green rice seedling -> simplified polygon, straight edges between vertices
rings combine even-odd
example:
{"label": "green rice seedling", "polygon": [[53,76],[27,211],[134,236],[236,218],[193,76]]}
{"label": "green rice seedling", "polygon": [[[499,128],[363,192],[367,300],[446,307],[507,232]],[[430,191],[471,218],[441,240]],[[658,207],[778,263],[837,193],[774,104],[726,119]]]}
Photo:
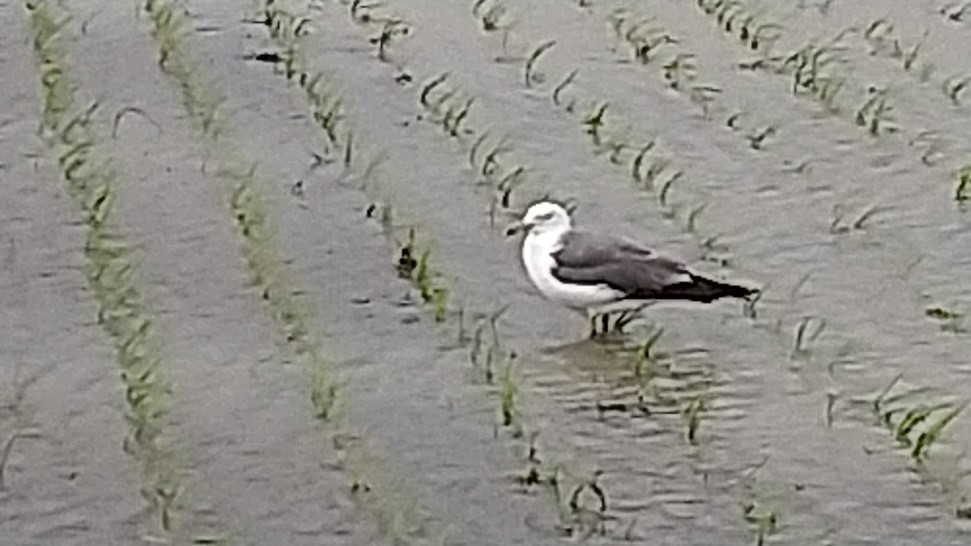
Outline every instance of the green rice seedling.
{"label": "green rice seedling", "polygon": [[117,139],[119,126],[122,119],[128,114],[137,114],[146,120],[155,127],[160,136],[164,132],[161,126],[144,111],[140,108],[132,106],[122,107],[114,116],[112,124],[111,138]]}
{"label": "green rice seedling", "polygon": [[657,158],[650,163],[643,177],[643,184],[649,188],[653,187],[658,178],[667,168],[671,162],[668,158]]}
{"label": "green rice seedling", "polygon": [[657,356],[654,351],[654,348],[664,333],[664,328],[662,327],[654,330],[638,347],[635,353],[634,366],[634,371],[635,377],[640,378],[645,377],[644,368],[645,363],[655,363]]}
{"label": "green rice seedling", "polygon": [[686,230],[689,232],[696,232],[696,227],[697,219],[702,212],[710,205],[706,202],[691,209],[686,219]]}
{"label": "green rice seedling", "polygon": [[345,169],[350,169],[352,163],[353,153],[353,133],[349,128],[345,138],[344,161],[344,165]]}
{"label": "green rice seedling", "polygon": [[929,33],[926,29],[920,40],[913,45],[912,47],[903,57],[902,63],[905,71],[910,71],[919,54],[919,53],[929,34]]}
{"label": "green rice seedling", "polygon": [[607,496],[603,488],[596,482],[601,472],[597,471],[591,479],[575,487],[570,496],[569,504],[569,508],[573,514],[579,513],[583,508],[583,494],[588,491],[593,494],[598,504],[597,509],[600,513],[606,513],[608,506]]}
{"label": "green rice seedling", "polygon": [[[447,132],[450,136],[458,138],[460,135],[460,127],[463,122],[468,116],[470,110],[475,101],[475,98],[468,98],[451,118],[451,123],[444,122],[444,126]],[[446,121],[450,118],[446,117]]]}
{"label": "green rice seedling", "polygon": [[834,410],[835,404],[838,399],[838,393],[829,391],[826,394],[827,399],[824,414],[824,421],[827,428],[831,428],[834,420]]}
{"label": "green rice seedling", "polygon": [[321,375],[314,378],[311,390],[311,402],[314,409],[314,414],[317,419],[328,420],[332,414],[337,398],[337,386],[325,376]]}
{"label": "green rice seedling", "polygon": [[496,173],[500,166],[498,159],[500,155],[514,151],[507,143],[507,139],[503,138],[493,146],[493,147],[484,157],[480,171],[481,176],[490,177]]}
{"label": "green rice seedling", "polygon": [[445,91],[435,102],[431,103],[430,110],[433,113],[441,115],[443,106],[450,103],[450,102],[459,95],[459,90],[455,89],[451,89]]}
{"label": "green rice seedling", "polygon": [[887,104],[886,97],[886,90],[871,89],[870,96],[864,104],[857,111],[855,118],[857,125],[868,128],[869,133],[873,136],[877,136],[880,133],[881,125],[890,119],[889,114],[893,108]]}
{"label": "green rice seedling", "polygon": [[478,368],[480,363],[479,359],[484,342],[485,323],[480,321],[476,326],[471,339],[469,354],[470,362],[473,368]]}
{"label": "green rice seedling", "polygon": [[955,201],[962,202],[968,201],[971,197],[971,163],[961,168],[957,176],[957,182],[954,197]]}
{"label": "green rice seedling", "polygon": [[512,426],[517,416],[516,403],[517,390],[513,376],[513,360],[509,360],[506,364],[503,373],[501,391],[501,404],[502,426],[507,427]]}
{"label": "green rice seedling", "polygon": [[426,109],[430,109],[429,98],[432,91],[437,87],[443,84],[451,74],[449,72],[445,72],[434,78],[433,78],[423,85],[422,89],[419,95],[420,104]]}
{"label": "green rice seedling", "polygon": [[655,147],[656,143],[656,139],[652,139],[640,149],[637,155],[633,159],[631,165],[631,176],[634,181],[639,184],[643,184],[644,180],[641,174],[641,167],[647,153]]}
{"label": "green rice seedling", "polygon": [[600,139],[600,130],[604,124],[604,116],[609,104],[604,101],[589,114],[585,118],[583,122],[587,134],[590,135],[595,146],[599,146],[601,142]]}
{"label": "green rice seedling", "polygon": [[35,438],[41,438],[42,436],[39,431],[28,429],[19,429],[12,432],[0,449],[0,492],[6,491],[5,471],[10,457],[13,451],[15,443],[18,439]]}
{"label": "green rice seedling", "polygon": [[482,133],[473,143],[469,150],[468,161],[470,166],[474,169],[478,169],[477,160],[477,155],[478,151],[484,143],[490,136],[490,131],[487,130]]}
{"label": "green rice seedling", "polygon": [[377,2],[371,3],[365,3],[364,0],[352,0],[349,7],[351,19],[355,22],[361,24],[367,24],[374,21],[374,17],[370,11],[381,4]]}
{"label": "green rice seedling", "polygon": [[935,422],[928,426],[924,431],[920,433],[917,440],[914,445],[910,455],[914,460],[919,461],[924,459],[929,449],[939,438],[944,429],[968,406],[968,402],[965,402],[952,409]]}
{"label": "green rice seedling", "polygon": [[388,152],[386,150],[382,150],[373,156],[368,162],[360,177],[361,182],[360,189],[365,190],[376,180],[379,170],[387,160],[388,156]]}
{"label": "green rice seedling", "polygon": [[[498,320],[509,306],[505,305],[492,313],[484,320],[479,321],[473,333],[470,350],[470,361],[474,369],[482,369],[485,382],[492,385],[494,378],[494,365],[498,358],[503,358],[503,350],[498,328]],[[507,361],[515,358],[515,353],[511,352],[505,357]],[[489,338],[485,339],[488,334]]]}
{"label": "green rice seedling", "polygon": [[[803,317],[796,327],[793,346],[790,352],[790,358],[806,354],[809,350],[806,345],[811,342],[815,341],[822,333],[827,325],[826,320],[814,317]],[[810,326],[815,324],[815,328],[810,331]]]}
{"label": "green rice seedling", "polygon": [[881,129],[881,125],[890,119],[889,113],[893,108],[886,103],[886,97],[881,96],[872,110],[868,130],[872,136],[878,136]]}
{"label": "green rice seedling", "polygon": [[459,345],[463,345],[469,341],[465,324],[465,309],[464,305],[459,305],[456,313],[457,315],[457,322],[456,329],[457,327],[456,340]]}
{"label": "green rice seedling", "polygon": [[754,150],[760,150],[764,149],[765,141],[770,137],[774,136],[776,132],[776,128],[773,126],[768,126],[747,136],[750,148]]}
{"label": "green rice seedling", "polygon": [[418,288],[422,301],[426,303],[431,302],[433,295],[433,289],[429,262],[430,254],[430,249],[425,249],[420,256],[411,277],[413,281]]}
{"label": "green rice seedling", "polygon": [[875,54],[884,49],[887,45],[888,39],[894,32],[894,25],[888,20],[884,18],[880,18],[871,22],[867,27],[863,34],[864,39],[870,47],[870,53]]}
{"label": "green rice seedling", "polygon": [[514,480],[521,486],[528,487],[535,485],[539,485],[543,483],[543,478],[539,471],[535,465],[530,465],[528,470],[514,476]]}
{"label": "green rice seedling", "polygon": [[955,22],[960,22],[964,21],[964,16],[969,12],[971,12],[971,2],[950,2],[939,9],[938,12],[940,14],[950,21]]}
{"label": "green rice seedling", "polygon": [[[503,21],[507,13],[507,9],[501,1],[495,0],[490,3],[489,0],[477,0],[473,5],[473,15],[480,19],[482,29],[486,32],[492,32],[503,29],[509,28],[509,23]],[[487,2],[491,5],[486,7]]]}
{"label": "green rice seedling", "polygon": [[615,8],[608,16],[608,22],[613,30],[617,40],[624,40],[624,24],[630,16],[629,10],[624,8]]}
{"label": "green rice seedling", "polygon": [[756,306],[764,294],[764,290],[759,290],[752,296],[745,301],[743,309],[743,314],[748,318],[753,320],[757,318]]}
{"label": "green rice seedling", "polygon": [[[380,207],[380,222],[382,230],[385,234],[391,234],[393,230],[393,206],[389,203]],[[400,261],[398,265],[402,265]],[[406,260],[406,263],[411,263]]]}
{"label": "green rice seedling", "polygon": [[716,18],[726,33],[733,33],[737,20],[744,20],[747,13],[741,5],[740,3],[732,2],[728,2],[719,12]]}
{"label": "green rice seedling", "polygon": [[689,90],[689,98],[692,103],[700,106],[702,110],[702,114],[705,119],[709,118],[711,105],[714,101],[716,96],[722,92],[721,88],[711,85],[693,85]]}
{"label": "green rice seedling", "polygon": [[904,416],[897,424],[894,431],[894,436],[895,440],[907,446],[911,445],[909,435],[914,428],[930,416],[932,412],[943,408],[929,406],[925,404],[918,404],[908,410]]}
{"label": "green rice seedling", "polygon": [[683,87],[685,83],[694,80],[697,71],[693,54],[679,53],[662,67],[662,72],[663,78],[672,89],[679,90]]}
{"label": "green rice seedling", "polygon": [[961,96],[971,83],[971,76],[967,76],[962,78],[958,77],[946,78],[942,84],[942,89],[944,93],[952,102],[956,106],[961,106]]}
{"label": "green rice seedling", "polygon": [[658,201],[661,207],[667,207],[667,197],[670,190],[674,183],[682,177],[684,171],[677,171],[670,177],[662,185],[658,194]]}
{"label": "green rice seedling", "polygon": [[[399,277],[408,279],[412,278],[418,265],[418,261],[415,257],[415,231],[412,227],[408,232],[406,240],[399,248],[399,256],[396,267]],[[390,218],[390,211],[388,214]]]}
{"label": "green rice seedling", "polygon": [[886,207],[880,207],[875,205],[871,205],[864,210],[856,220],[851,224],[851,228],[855,230],[859,230],[863,229],[867,221],[878,213],[886,210]]}
{"label": "green rice seedling", "polygon": [[781,38],[781,34],[782,26],[775,23],[764,23],[757,26],[752,34],[748,42],[750,49],[757,50],[761,48],[768,49]]}
{"label": "green rice seedling", "polygon": [[725,1],[715,1],[714,12],[716,20],[720,27],[727,26],[729,31],[731,30],[730,25],[735,16],[742,11],[741,1],[733,0],[729,0]]}
{"label": "green rice seedling", "polygon": [[629,144],[623,141],[621,137],[612,137],[606,141],[602,141],[599,145],[595,146],[594,154],[597,155],[605,154],[610,162],[616,165],[622,164],[622,160],[621,156],[626,149],[630,148]]}
{"label": "green rice seedling", "polygon": [[370,43],[377,46],[377,58],[383,62],[388,62],[387,53],[394,39],[408,35],[410,31],[410,27],[401,19],[389,19],[382,24],[379,35],[371,39]]}
{"label": "green rice seedling", "polygon": [[434,320],[440,323],[445,321],[447,317],[449,292],[447,288],[441,287],[434,287],[432,290],[431,298],[433,306],[434,316]]}
{"label": "green rice seedling", "polygon": [[542,463],[538,455],[538,447],[537,442],[539,434],[539,431],[532,431],[529,435],[528,441],[528,445],[527,460],[532,463]]}
{"label": "green rice seedling", "polygon": [[685,438],[692,445],[697,445],[697,432],[699,428],[702,413],[707,410],[707,406],[703,397],[699,396],[690,401],[682,410],[682,414],[686,421]]}
{"label": "green rice seedling", "polygon": [[574,69],[555,87],[552,96],[553,103],[557,106],[561,106],[560,96],[564,90],[574,82],[579,72],[579,69]]}
{"label": "green rice seedling", "polygon": [[817,95],[819,102],[825,107],[828,112],[835,113],[839,113],[839,107],[836,103],[837,97],[844,87],[846,81],[841,78],[836,79],[835,78],[820,78],[820,82]]}
{"label": "green rice seedling", "polygon": [[779,527],[779,516],[774,510],[760,511],[758,504],[746,504],[743,508],[745,520],[755,525],[756,541],[756,546],[762,546],[766,543],[766,539],[777,532]]}
{"label": "green rice seedling", "polygon": [[964,319],[964,314],[960,312],[938,305],[925,309],[924,315],[930,318],[939,321],[942,330],[959,333],[964,331],[963,323]]}
{"label": "green rice seedling", "polygon": [[550,49],[556,45],[556,40],[550,40],[541,44],[533,50],[525,62],[523,75],[524,79],[524,83],[527,88],[531,88],[534,83],[542,83],[543,76],[534,72],[535,66],[541,56]]}
{"label": "green rice seedling", "polygon": [[889,383],[874,399],[872,403],[873,408],[876,413],[882,413],[885,401],[892,390],[903,378],[903,373],[898,373]]}
{"label": "green rice seedling", "polygon": [[523,182],[523,177],[526,171],[526,167],[519,166],[503,177],[497,185],[496,190],[501,193],[500,201],[502,208],[510,208],[511,194],[514,189]]}

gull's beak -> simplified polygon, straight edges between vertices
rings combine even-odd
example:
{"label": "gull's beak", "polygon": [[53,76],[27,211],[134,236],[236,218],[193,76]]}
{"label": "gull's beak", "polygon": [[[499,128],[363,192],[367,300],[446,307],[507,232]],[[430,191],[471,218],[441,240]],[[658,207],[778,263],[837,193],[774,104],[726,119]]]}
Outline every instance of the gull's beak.
{"label": "gull's beak", "polygon": [[522,222],[521,220],[518,220],[508,225],[505,231],[505,235],[509,237],[513,236],[521,232],[527,232],[531,226]]}

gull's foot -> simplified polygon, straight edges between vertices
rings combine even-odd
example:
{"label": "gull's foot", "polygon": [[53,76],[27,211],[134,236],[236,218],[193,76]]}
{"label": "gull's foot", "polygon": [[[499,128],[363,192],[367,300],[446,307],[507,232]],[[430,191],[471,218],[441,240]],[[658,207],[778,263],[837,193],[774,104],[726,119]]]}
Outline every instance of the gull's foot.
{"label": "gull's foot", "polygon": [[[599,337],[604,337],[610,332],[609,313],[595,313],[590,316],[590,328],[589,335],[590,339],[595,339]],[[598,322],[599,324],[599,330],[598,327]]]}
{"label": "gull's foot", "polygon": [[[590,338],[592,339],[608,337],[612,333],[623,334],[626,326],[627,326],[640,316],[640,312],[647,306],[646,304],[630,309],[618,310],[592,314],[590,317]],[[612,325],[610,319],[612,315],[616,317]],[[598,321],[600,327],[598,331]]]}

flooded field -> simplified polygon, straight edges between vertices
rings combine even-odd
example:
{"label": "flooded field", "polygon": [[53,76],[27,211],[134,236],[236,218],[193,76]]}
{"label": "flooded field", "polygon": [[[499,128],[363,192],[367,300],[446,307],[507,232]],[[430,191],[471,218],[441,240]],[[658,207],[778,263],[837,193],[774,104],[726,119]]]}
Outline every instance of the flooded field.
{"label": "flooded field", "polygon": [[[966,545],[971,539],[971,415],[971,320],[971,4],[950,1],[498,0],[312,0],[77,2],[0,2],[0,544],[524,544],[699,544]],[[578,225],[632,236],[715,275],[762,287],[755,305],[657,306],[606,339],[588,340],[585,320],[539,297],[521,269],[517,239],[504,237],[505,226],[542,195],[574,203]]]}

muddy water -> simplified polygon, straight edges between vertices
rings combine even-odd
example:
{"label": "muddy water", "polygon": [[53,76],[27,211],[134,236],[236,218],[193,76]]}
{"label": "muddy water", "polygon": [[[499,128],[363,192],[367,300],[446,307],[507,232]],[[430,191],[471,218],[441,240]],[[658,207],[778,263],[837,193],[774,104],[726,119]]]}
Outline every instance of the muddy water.
{"label": "muddy water", "polygon": [[[369,13],[375,17],[400,17],[412,29],[379,60],[369,39],[381,34],[381,23],[352,22],[349,6],[334,1],[284,3],[286,10],[309,17],[313,32],[299,41],[300,57],[344,95],[345,127],[354,131],[356,167],[347,172],[311,118],[302,92],[269,64],[244,59],[248,54],[278,50],[263,26],[240,22],[257,14],[232,2],[192,3],[184,44],[207,85],[225,95],[226,148],[254,163],[280,257],[297,294],[306,303],[339,379],[339,420],[315,420],[305,383],[248,278],[222,185],[207,167],[225,160],[200,140],[168,78],[159,71],[147,22],[123,10],[78,11],[66,48],[80,93],[103,103],[95,125],[121,176],[115,211],[119,229],[136,249],[142,284],[165,338],[165,374],[173,386],[170,427],[185,474],[180,517],[190,532],[216,534],[240,544],[364,544],[399,541],[465,544],[542,544],[585,537],[595,543],[754,544],[761,526],[769,544],[965,544],[971,531],[966,519],[968,419],[961,414],[919,465],[873,412],[870,401],[899,373],[905,386],[927,388],[899,402],[901,408],[965,399],[971,346],[962,318],[933,319],[927,309],[971,312],[971,231],[966,210],[953,201],[956,169],[967,162],[971,111],[941,91],[946,79],[971,72],[964,54],[971,22],[948,20],[933,1],[914,13],[907,2],[791,2],[751,12],[782,25],[775,52],[787,52],[855,26],[839,43],[838,75],[846,81],[835,114],[791,90],[792,74],[738,69],[758,56],[692,3],[503,1],[510,35],[483,32],[470,3],[394,0]],[[21,430],[8,459],[0,499],[0,543],[132,544],[154,528],[140,497],[137,464],[122,451],[124,399],[110,343],[97,325],[82,273],[83,233],[53,163],[34,133],[40,108],[26,13],[4,10],[0,62],[5,75],[0,130],[3,224],[2,441]],[[542,300],[526,282],[501,224],[532,198],[546,194],[578,201],[577,223],[637,237],[710,271],[766,286],[756,318],[745,318],[736,303],[650,309],[622,340],[584,342],[585,321]],[[656,137],[656,153],[682,172],[661,206],[655,191],[635,187],[628,172],[635,152],[626,147],[614,163],[583,133],[583,115],[608,102],[603,138],[625,141],[634,150]],[[470,342],[458,342],[460,308],[468,338],[481,318],[508,304],[496,328],[504,352],[514,351],[515,420],[501,427],[501,388],[469,363]],[[414,226],[451,298],[447,320],[439,324],[406,281],[395,276],[396,245]],[[467,159],[470,140],[486,130],[509,139],[502,165],[528,169],[507,210],[489,217],[493,190]],[[450,87],[476,100],[465,126],[475,132],[462,140],[448,137],[417,102],[422,83],[446,71]],[[648,64],[639,63],[609,25],[618,10],[676,37]],[[720,88],[706,109],[666,84],[661,66],[677,53],[694,55],[694,84]],[[928,32],[912,69],[864,33],[881,16],[894,22],[893,34],[906,52]],[[892,111],[875,137],[853,119],[872,87],[885,88]],[[629,348],[662,327],[657,360],[638,378]],[[525,90],[522,67],[533,48],[549,39],[557,42],[535,65],[541,78]],[[392,205],[395,223],[389,238],[365,212],[373,203]],[[574,69],[579,76],[562,94],[573,113],[549,100],[553,87]],[[573,511],[569,496],[590,479],[605,493],[606,511],[588,488]],[[516,483],[531,468],[558,480],[557,487]],[[797,330],[806,321],[822,333],[793,350]],[[685,437],[691,405],[703,404],[695,440]],[[128,105],[147,115],[126,115],[111,139],[113,115]],[[385,158],[366,181],[360,177],[367,160]],[[751,138],[769,126],[775,131],[755,150]],[[350,442],[367,455],[354,460],[342,446]],[[702,243],[714,235],[723,246],[714,253]],[[688,213],[706,206],[689,227]]]}

